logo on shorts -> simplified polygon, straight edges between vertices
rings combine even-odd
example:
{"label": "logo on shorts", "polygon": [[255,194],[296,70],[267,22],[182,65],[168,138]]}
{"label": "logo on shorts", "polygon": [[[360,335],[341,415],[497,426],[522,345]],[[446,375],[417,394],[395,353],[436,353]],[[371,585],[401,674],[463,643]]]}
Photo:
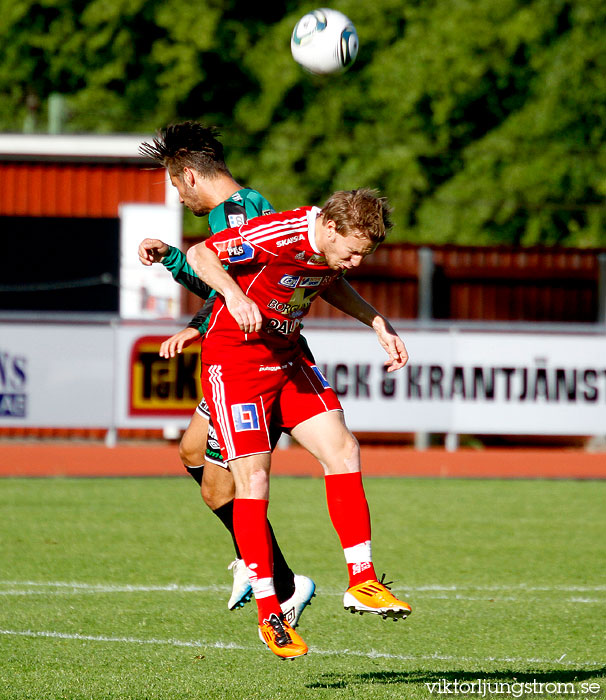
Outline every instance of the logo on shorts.
{"label": "logo on shorts", "polygon": [[248,403],[244,404],[235,404],[231,406],[233,420],[236,432],[255,430],[259,430],[259,419],[256,404],[252,403]]}
{"label": "logo on shorts", "polygon": [[330,388],[330,385],[317,366],[313,365],[312,369],[321,383],[324,388]]}

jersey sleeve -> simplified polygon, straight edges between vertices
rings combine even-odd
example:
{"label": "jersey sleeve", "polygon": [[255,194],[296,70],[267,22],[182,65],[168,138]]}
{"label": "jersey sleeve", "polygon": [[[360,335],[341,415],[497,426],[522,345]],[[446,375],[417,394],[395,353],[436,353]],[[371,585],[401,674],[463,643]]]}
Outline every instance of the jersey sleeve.
{"label": "jersey sleeve", "polygon": [[188,324],[188,328],[193,328],[197,329],[201,336],[206,333],[216,298],[216,293],[213,289],[211,294],[205,302],[201,309],[197,312]]}
{"label": "jersey sleeve", "polygon": [[206,300],[213,291],[211,287],[201,280],[187,262],[185,254],[176,247],[169,246],[169,251],[166,256],[162,259],[162,264],[168,269],[175,280],[191,292]]}
{"label": "jersey sleeve", "polygon": [[228,228],[212,236],[203,243],[218,256],[220,261],[226,266],[230,266],[238,264],[259,265],[270,262],[278,254],[265,247],[261,247],[250,240],[250,233],[258,229],[259,221],[266,217],[258,217],[237,228]]}
{"label": "jersey sleeve", "polygon": [[275,213],[274,209],[267,199],[266,199],[259,193],[253,190],[250,190],[248,195],[245,200],[245,208],[247,216],[247,220],[259,216],[263,216]]}

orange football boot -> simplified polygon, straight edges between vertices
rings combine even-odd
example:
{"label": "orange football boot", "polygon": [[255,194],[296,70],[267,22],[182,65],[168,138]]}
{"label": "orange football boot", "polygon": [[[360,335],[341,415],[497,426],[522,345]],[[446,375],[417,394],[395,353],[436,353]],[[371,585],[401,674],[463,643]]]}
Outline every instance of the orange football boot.
{"label": "orange football boot", "polygon": [[290,625],[285,619],[283,615],[278,616],[274,613],[259,626],[259,636],[261,640],[272,652],[282,659],[292,659],[307,654],[308,648],[304,641]]}
{"label": "orange football boot", "polygon": [[369,613],[381,615],[385,619],[389,617],[395,621],[406,618],[412,611],[411,605],[396,598],[390,591],[387,585],[376,580],[369,580],[351,587],[345,592],[343,602],[345,609],[362,614]]}

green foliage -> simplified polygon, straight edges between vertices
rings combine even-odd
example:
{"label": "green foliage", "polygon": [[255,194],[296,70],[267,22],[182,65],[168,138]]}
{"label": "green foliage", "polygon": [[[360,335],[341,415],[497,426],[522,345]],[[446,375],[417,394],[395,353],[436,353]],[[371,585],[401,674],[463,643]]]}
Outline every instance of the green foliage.
{"label": "green foliage", "polygon": [[19,130],[27,115],[37,113],[39,129],[44,122],[50,93],[67,95],[70,132],[150,131],[171,121],[192,118],[218,124],[224,132],[230,165],[239,181],[262,190],[279,210],[303,203],[321,203],[334,189],[373,186],[385,193],[395,206],[394,240],[439,243],[605,246],[606,144],[606,7],[601,0],[447,0],[378,0],[372,3],[344,0],[332,4],[355,20],[362,46],[356,64],[345,75],[320,78],[305,74],[290,57],[289,40],[293,24],[310,6],[296,0],[270,3],[163,0],[2,0],[0,75],[0,129]]}

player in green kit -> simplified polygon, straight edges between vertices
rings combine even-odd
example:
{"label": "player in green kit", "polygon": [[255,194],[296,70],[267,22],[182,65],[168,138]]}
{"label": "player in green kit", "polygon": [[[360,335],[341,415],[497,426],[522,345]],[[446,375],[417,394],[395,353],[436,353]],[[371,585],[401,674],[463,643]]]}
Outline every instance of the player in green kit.
{"label": "player in green kit", "polygon": [[[178,191],[181,202],[197,216],[208,215],[211,234],[242,224],[250,218],[275,212],[273,207],[258,191],[243,187],[235,181],[224,161],[223,147],[215,129],[191,121],[166,127],[151,144],[145,143],[140,148],[141,153],[167,169],[172,183]],[[239,608],[252,597],[251,586],[235,540],[233,525],[233,500],[235,491],[233,477],[222,457],[206,402],[203,398],[182,438],[179,449],[184,466],[200,486],[203,500],[231,533],[237,557],[230,565],[234,576],[233,591],[227,606],[231,609]],[[160,261],[170,272],[175,280],[206,301],[187,327],[164,342],[159,353],[166,358],[173,357],[205,334],[215,299],[215,291],[198,278],[181,251],[157,239],[144,239],[139,246],[139,258],[146,266]],[[315,584],[307,577],[294,574],[288,565],[269,525],[272,541],[276,590],[285,616],[294,627],[314,594]]]}

